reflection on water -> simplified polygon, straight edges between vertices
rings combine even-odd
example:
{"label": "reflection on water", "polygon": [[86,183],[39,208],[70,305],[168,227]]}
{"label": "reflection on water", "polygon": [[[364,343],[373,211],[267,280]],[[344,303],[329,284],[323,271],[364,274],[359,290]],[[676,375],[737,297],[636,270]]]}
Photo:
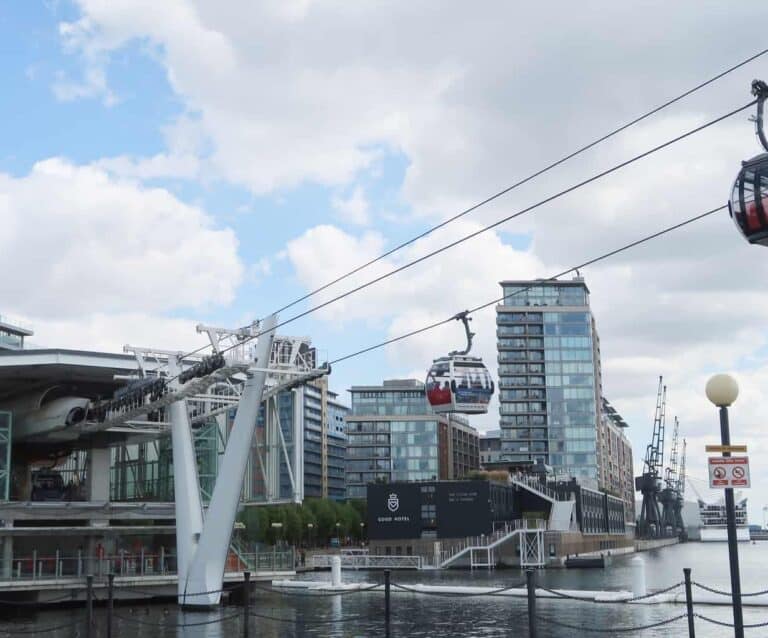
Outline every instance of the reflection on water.
{"label": "reflection on water", "polygon": [[[259,616],[250,618],[250,636],[261,638],[287,638],[305,636],[350,638],[384,635],[384,599],[380,591],[325,597],[289,596],[256,590],[252,598],[251,611]],[[391,637],[425,638],[527,636],[526,599],[430,596],[405,593],[392,593]],[[576,626],[606,629],[609,633],[596,634],[566,629],[542,623],[538,634],[543,638],[573,638],[590,635],[683,638],[687,636],[686,620],[629,634],[609,631],[613,628],[646,625],[684,613],[683,605],[598,605],[586,602],[539,599],[539,615]],[[117,638],[235,638],[243,635],[242,607],[229,606],[209,612],[183,612],[169,604],[146,605],[133,603],[117,607],[113,635]],[[682,567],[692,566],[694,580],[726,590],[730,588],[726,544],[691,543],[641,554],[646,562],[646,577],[649,589],[660,589],[682,579]],[[605,570],[545,570],[538,572],[539,583],[552,588],[631,590],[632,574],[628,557],[619,557]],[[67,625],[60,630],[45,632],[46,638],[70,638],[84,635],[82,609],[57,609],[0,621],[0,630],[22,635],[19,631],[44,631],[48,626]],[[504,586],[521,582],[523,574],[518,570],[480,571],[453,571],[439,572],[394,572],[392,582],[413,583],[445,583]],[[768,587],[768,542],[740,545],[743,590],[747,592]],[[701,638],[721,638],[731,631],[696,620],[696,633]],[[729,607],[699,606],[696,610],[718,620],[731,621]],[[379,572],[344,572],[344,579],[376,582],[382,578]],[[768,621],[768,608],[745,609],[745,623]],[[104,608],[96,608],[96,636],[106,636]],[[315,580],[328,578],[328,573],[310,573],[301,577]],[[176,628],[176,623],[200,623],[209,621],[213,624]],[[758,629],[746,635],[765,635]],[[234,613],[238,617],[219,622]]]}

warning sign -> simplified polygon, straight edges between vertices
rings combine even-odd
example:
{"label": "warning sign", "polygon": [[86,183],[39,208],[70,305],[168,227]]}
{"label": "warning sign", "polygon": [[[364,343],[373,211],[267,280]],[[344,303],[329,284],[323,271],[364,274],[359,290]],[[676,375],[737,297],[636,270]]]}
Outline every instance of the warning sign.
{"label": "warning sign", "polygon": [[748,457],[709,457],[709,468],[710,488],[750,488],[750,483],[749,468]]}

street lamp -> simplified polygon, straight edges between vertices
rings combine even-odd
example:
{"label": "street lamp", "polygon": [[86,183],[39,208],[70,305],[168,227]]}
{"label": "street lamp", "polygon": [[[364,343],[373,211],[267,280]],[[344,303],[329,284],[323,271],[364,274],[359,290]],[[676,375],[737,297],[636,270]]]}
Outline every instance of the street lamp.
{"label": "street lamp", "polygon": [[[733,488],[725,488],[725,498],[729,555],[735,638],[744,638],[744,631],[741,594],[734,496]],[[730,446],[730,438],[728,412],[728,407],[733,404],[738,396],[739,390],[736,380],[728,374],[716,374],[708,380],[705,390],[707,397],[719,410],[721,437],[722,446]],[[728,451],[724,451],[723,456],[728,457],[732,454]]]}

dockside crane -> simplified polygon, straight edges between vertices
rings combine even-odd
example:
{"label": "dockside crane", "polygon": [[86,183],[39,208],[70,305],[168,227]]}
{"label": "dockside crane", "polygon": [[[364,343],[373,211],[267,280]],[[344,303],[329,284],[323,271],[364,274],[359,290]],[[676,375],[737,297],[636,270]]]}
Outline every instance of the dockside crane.
{"label": "dockside crane", "polygon": [[642,476],[635,478],[636,490],[642,493],[642,504],[637,526],[637,533],[639,538],[653,538],[661,535],[661,516],[658,499],[661,491],[661,473],[663,464],[666,397],[666,388],[663,384],[663,377],[659,376],[659,381],[651,442],[647,445]]}
{"label": "dockside crane", "polygon": [[687,541],[687,531],[683,519],[682,512],[684,505],[685,486],[686,476],[686,456],[687,440],[683,439],[682,451],[680,463],[680,467],[677,482],[677,498],[675,502],[675,514],[676,528],[679,529],[679,537],[682,542]]}
{"label": "dockside crane", "polygon": [[677,473],[678,457],[678,442],[679,422],[676,416],[674,422],[673,433],[669,464],[665,470],[664,486],[660,494],[660,499],[662,507],[661,524],[661,531],[662,535],[672,536],[678,534],[680,530],[678,530],[675,510],[678,499],[678,477]]}

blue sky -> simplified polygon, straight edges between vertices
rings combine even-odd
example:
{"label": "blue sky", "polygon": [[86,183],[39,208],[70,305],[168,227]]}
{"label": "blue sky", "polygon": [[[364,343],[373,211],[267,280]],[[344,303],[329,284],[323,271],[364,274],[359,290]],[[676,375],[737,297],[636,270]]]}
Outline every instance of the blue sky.
{"label": "blue sky", "polygon": [[[297,0],[246,2],[64,0],[18,3],[0,15],[0,70],[6,86],[0,106],[0,217],[0,268],[15,275],[0,283],[1,311],[32,322],[39,344],[118,349],[126,342],[171,347],[197,346],[196,322],[235,326],[270,312],[642,112],[755,52],[768,14],[766,3],[649,2],[641,16],[616,3],[593,1],[582,11],[563,1],[557,10],[497,2],[491,12],[475,13],[458,1],[436,7],[408,2],[339,4]],[[585,271],[604,354],[603,392],[630,423],[637,463],[648,441],[657,375],[665,374],[693,458],[712,437],[711,411],[702,397],[703,382],[712,371],[729,370],[740,376],[744,397],[734,438],[749,438],[758,454],[768,454],[760,396],[768,378],[765,297],[766,260],[739,238],[724,215]],[[723,202],[740,160],[758,152],[746,114],[485,235],[284,329],[286,333],[310,336],[320,351],[334,358],[497,297],[501,279],[542,277]],[[394,256],[334,290],[334,294],[423,254],[746,101],[751,78],[768,75],[766,59],[760,59],[665,112]],[[456,347],[461,329],[448,326],[337,366],[331,387],[342,392],[351,385],[424,372],[432,358]],[[495,326],[492,311],[476,317],[477,349],[495,369]],[[482,430],[496,426],[494,410],[475,422]]]}

